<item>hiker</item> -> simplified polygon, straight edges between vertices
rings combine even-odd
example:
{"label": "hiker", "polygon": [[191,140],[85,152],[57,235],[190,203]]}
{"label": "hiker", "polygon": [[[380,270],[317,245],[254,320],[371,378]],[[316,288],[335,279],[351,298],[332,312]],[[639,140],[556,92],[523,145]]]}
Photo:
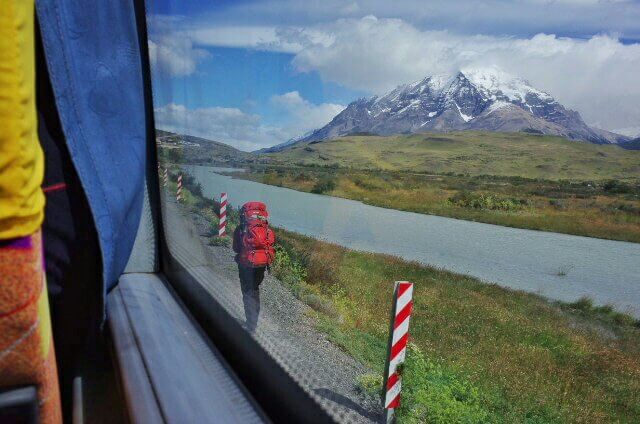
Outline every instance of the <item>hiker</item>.
{"label": "hiker", "polygon": [[275,240],[275,236],[268,224],[268,213],[264,202],[246,202],[240,210],[240,222],[233,233],[233,249],[236,254],[235,259],[238,265],[238,271],[241,285],[247,330],[253,332],[257,326],[260,307],[259,286],[264,278],[265,270],[269,268],[275,257],[275,251],[273,247]]}

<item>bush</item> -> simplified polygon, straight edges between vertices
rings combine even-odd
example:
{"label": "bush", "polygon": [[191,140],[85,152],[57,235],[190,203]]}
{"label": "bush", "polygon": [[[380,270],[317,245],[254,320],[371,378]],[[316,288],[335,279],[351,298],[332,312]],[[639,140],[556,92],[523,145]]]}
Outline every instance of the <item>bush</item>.
{"label": "bush", "polygon": [[603,190],[608,193],[623,194],[627,193],[629,194],[633,193],[637,193],[640,187],[633,187],[632,185],[616,180],[607,180],[603,185]]}
{"label": "bush", "polygon": [[587,297],[581,297],[579,300],[565,305],[572,309],[580,311],[584,315],[594,317],[602,321],[611,323],[625,327],[636,327],[640,328],[640,319],[636,319],[632,316],[628,314],[616,311],[611,305],[595,306],[592,300]]}
{"label": "bush", "polygon": [[523,199],[508,197],[501,197],[493,194],[473,193],[465,191],[461,191],[448,199],[449,202],[455,206],[483,210],[496,210],[512,212],[521,210],[530,205],[530,203],[527,199]]}
{"label": "bush", "polygon": [[316,182],[311,191],[312,193],[319,194],[323,194],[332,191],[336,188],[336,184],[335,179],[331,178],[323,178]]}
{"label": "bush", "polygon": [[275,245],[276,254],[274,262],[272,266],[272,271],[277,278],[291,285],[299,284],[306,279],[307,273],[304,266],[292,258],[287,249],[285,249],[280,243]]}
{"label": "bush", "polygon": [[587,297],[581,297],[581,298],[574,302],[569,304],[568,306],[574,309],[575,309],[583,311],[589,311],[593,309],[593,300]]}

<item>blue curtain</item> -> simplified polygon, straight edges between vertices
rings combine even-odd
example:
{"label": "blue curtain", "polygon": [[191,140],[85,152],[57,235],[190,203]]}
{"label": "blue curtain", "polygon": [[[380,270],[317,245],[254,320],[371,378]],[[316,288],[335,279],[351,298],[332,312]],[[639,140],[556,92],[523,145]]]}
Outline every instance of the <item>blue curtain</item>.
{"label": "blue curtain", "polygon": [[43,0],[36,3],[37,11],[49,73],[61,122],[73,163],[77,171],[88,200],[99,238],[103,267],[103,295],[114,286],[125,267],[131,252],[141,214],[144,178],[146,128],[140,50],[133,1],[119,0],[98,1],[92,0]]}

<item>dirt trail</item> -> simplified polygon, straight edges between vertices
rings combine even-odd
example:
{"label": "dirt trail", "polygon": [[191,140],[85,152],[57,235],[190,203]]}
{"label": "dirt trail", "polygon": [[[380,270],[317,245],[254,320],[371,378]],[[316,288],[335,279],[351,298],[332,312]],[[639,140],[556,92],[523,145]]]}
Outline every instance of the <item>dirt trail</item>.
{"label": "dirt trail", "polygon": [[[263,343],[268,344],[271,352],[306,388],[317,399],[331,410],[334,416],[345,422],[382,422],[380,401],[361,393],[357,387],[358,377],[372,372],[328,340],[325,334],[316,329],[314,321],[309,315],[311,309],[295,297],[286,285],[268,273],[260,286],[260,312],[254,337]],[[163,211],[169,246],[211,293],[235,318],[245,325],[245,317],[242,293],[233,251],[229,247],[208,245],[208,224],[201,216],[186,211],[164,195]]]}

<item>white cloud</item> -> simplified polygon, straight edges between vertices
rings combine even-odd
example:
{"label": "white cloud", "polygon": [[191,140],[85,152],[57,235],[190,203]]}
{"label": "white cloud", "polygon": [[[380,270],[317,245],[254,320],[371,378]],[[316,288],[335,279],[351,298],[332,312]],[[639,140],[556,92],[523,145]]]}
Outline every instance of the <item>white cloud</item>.
{"label": "white cloud", "polygon": [[179,34],[173,34],[171,35],[161,35],[149,40],[149,52],[150,60],[153,71],[172,76],[180,76],[193,74],[196,70],[197,63],[211,56],[206,50],[194,47],[193,42],[190,37]]}
{"label": "white cloud", "polygon": [[331,43],[316,43],[307,46],[296,55],[293,62],[299,71],[318,71],[323,79],[373,93],[383,92],[403,83],[414,81],[435,73],[450,73],[466,67],[483,66],[498,66],[511,73],[529,80],[534,86],[550,93],[567,106],[580,111],[587,122],[608,129],[631,126],[640,122],[640,84],[637,77],[640,66],[640,45],[624,45],[613,35],[596,35],[585,41],[542,34],[529,38],[500,37],[476,35],[472,36],[457,35],[444,31],[421,31],[400,19],[379,19],[369,16],[364,18],[340,20],[323,28],[334,37]]}
{"label": "white cloud", "polygon": [[197,45],[208,46],[219,46],[237,48],[250,48],[258,50],[289,53],[298,53],[307,46],[319,43],[325,45],[330,44],[333,39],[332,35],[324,31],[307,28],[297,27],[239,26],[229,26],[221,25],[213,27],[207,27],[185,28],[179,32],[180,36],[191,38]]}
{"label": "white cloud", "polygon": [[236,108],[211,107],[190,109],[185,106],[171,103],[154,109],[155,114],[156,126],[161,129],[173,132],[201,137],[225,143],[242,150],[249,151],[258,148],[277,143],[280,139],[261,126],[260,116],[247,114]]}
{"label": "white cloud", "polygon": [[193,39],[189,36],[175,29],[183,25],[185,21],[184,17],[174,16],[155,15],[149,18],[149,39],[148,43],[151,66],[154,73],[159,76],[185,76],[193,74],[196,71],[198,63],[210,57],[210,55],[205,49],[194,47]]}
{"label": "white cloud", "polygon": [[302,135],[312,130],[322,127],[330,121],[346,107],[342,105],[329,103],[325,103],[317,105],[313,104],[301,97],[298,91],[293,91],[281,95],[273,96],[270,101],[274,106],[284,112],[287,116],[287,131],[291,134],[290,138]]}
{"label": "white cloud", "polygon": [[315,105],[302,98],[298,92],[294,91],[277,96],[273,96],[271,100],[272,105],[280,111],[282,115],[281,123],[277,125],[269,125],[264,123],[260,115],[248,114],[237,108],[213,107],[191,109],[181,105],[171,103],[154,109],[156,125],[159,129],[206,138],[212,140],[222,142],[244,151],[250,151],[278,144],[322,126],[331,120],[344,106],[332,104],[325,104]]}
{"label": "white cloud", "polygon": [[280,38],[278,33],[278,29],[274,27],[250,26],[232,27],[226,26],[217,26],[213,28],[188,29],[183,34],[193,39],[197,44],[208,46],[243,47],[250,46],[254,48],[279,52],[296,52],[301,50],[302,46],[299,42],[289,43],[284,39]]}

